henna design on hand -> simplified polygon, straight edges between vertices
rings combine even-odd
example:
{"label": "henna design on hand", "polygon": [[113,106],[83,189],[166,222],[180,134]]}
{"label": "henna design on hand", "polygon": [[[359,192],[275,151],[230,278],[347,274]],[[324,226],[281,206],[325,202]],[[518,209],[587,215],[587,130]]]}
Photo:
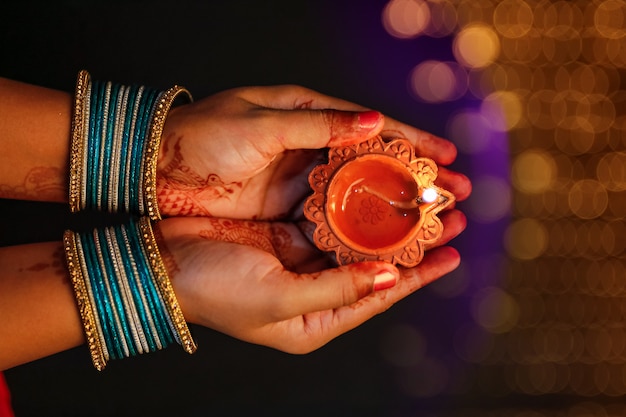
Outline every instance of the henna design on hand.
{"label": "henna design on hand", "polygon": [[17,186],[5,185],[0,184],[0,198],[28,200],[47,201],[65,201],[67,198],[67,185],[64,181],[60,181],[61,177],[65,179],[66,175],[61,169],[52,167],[37,167],[29,171],[22,184]]}
{"label": "henna design on hand", "polygon": [[157,193],[159,208],[163,214],[171,216],[212,216],[206,205],[208,202],[224,198],[228,198],[242,187],[241,182],[226,183],[216,174],[209,174],[206,178],[197,173],[194,169],[185,163],[181,150],[182,137],[178,137],[171,151],[166,143],[161,152],[160,159],[166,159],[172,151],[171,159],[166,166],[159,170],[157,174]]}
{"label": "henna design on hand", "polygon": [[[197,186],[202,185],[206,180],[185,164],[181,149],[182,135],[176,139],[174,144],[173,153],[169,162],[159,173],[170,182],[181,187]],[[161,160],[168,158],[170,153],[169,141],[164,141],[164,145],[158,158]]]}
{"label": "henna design on hand", "polygon": [[360,122],[358,121],[359,115],[353,112],[324,109],[322,113],[324,121],[328,128],[329,132],[329,138],[326,146],[336,147],[339,146],[346,146],[351,144],[360,136],[354,132],[359,132],[354,128]]}
{"label": "henna design on hand", "polygon": [[172,216],[211,216],[211,213],[194,197],[193,193],[188,193],[177,190],[170,187],[168,181],[162,177],[157,176],[157,194],[159,210],[163,215]]}
{"label": "henna design on hand", "polygon": [[251,221],[240,221],[225,219],[218,219],[210,218],[211,229],[204,229],[199,232],[199,236],[204,239],[236,243],[257,248],[269,253],[279,259],[285,268],[289,269],[293,266],[289,260],[287,255],[293,246],[292,238],[289,232],[280,224]]}

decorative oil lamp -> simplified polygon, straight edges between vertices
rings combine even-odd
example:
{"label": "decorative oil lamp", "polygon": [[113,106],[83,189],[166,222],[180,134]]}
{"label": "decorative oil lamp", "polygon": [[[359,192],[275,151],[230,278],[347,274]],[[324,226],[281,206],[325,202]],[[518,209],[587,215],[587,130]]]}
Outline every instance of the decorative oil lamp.
{"label": "decorative oil lamp", "polygon": [[309,182],[314,192],[305,202],[304,213],[307,218],[316,224],[313,239],[318,248],[325,251],[334,251],[339,264],[373,260],[382,260],[408,267],[416,266],[423,258],[425,250],[442,236],[443,226],[437,214],[454,201],[455,195],[433,184],[437,176],[438,167],[431,159],[415,156],[414,147],[407,139],[383,140],[380,136],[368,141],[347,147],[331,148],[328,155],[328,163],[316,166],[309,175]]}

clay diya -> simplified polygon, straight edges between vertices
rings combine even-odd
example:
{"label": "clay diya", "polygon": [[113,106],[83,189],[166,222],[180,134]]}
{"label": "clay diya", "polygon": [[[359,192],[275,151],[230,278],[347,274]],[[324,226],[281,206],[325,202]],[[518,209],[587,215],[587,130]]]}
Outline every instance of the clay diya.
{"label": "clay diya", "polygon": [[403,138],[386,141],[378,137],[365,142],[347,147],[330,148],[328,156],[328,163],[316,166],[309,175],[309,182],[314,192],[305,202],[304,215],[316,225],[313,235],[314,242],[319,249],[330,252],[335,251],[338,263],[342,265],[361,261],[382,260],[412,268],[421,261],[425,251],[442,236],[443,226],[437,214],[456,199],[452,193],[434,185],[438,170],[437,164],[430,159],[416,156],[412,144]]}

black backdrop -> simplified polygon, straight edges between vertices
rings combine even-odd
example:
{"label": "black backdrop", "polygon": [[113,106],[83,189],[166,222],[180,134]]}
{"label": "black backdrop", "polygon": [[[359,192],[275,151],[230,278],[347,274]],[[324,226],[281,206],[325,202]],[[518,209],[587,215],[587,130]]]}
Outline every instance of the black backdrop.
{"label": "black backdrop", "polygon": [[[197,99],[234,86],[295,83],[381,110],[388,114],[441,135],[441,119],[409,98],[404,81],[412,63],[401,60],[403,54],[420,52],[414,45],[391,39],[383,30],[379,16],[387,1],[341,1],[321,0],[306,2],[290,0],[260,1],[121,1],[68,0],[33,3],[28,1],[0,6],[0,76],[72,92],[77,71],[88,68],[94,78],[166,88],[176,83],[188,87]],[[87,350],[83,347],[7,371],[6,376],[13,393],[17,416],[204,416],[348,416],[352,415],[393,416],[421,415],[441,406],[441,399],[419,400],[400,394],[392,379],[394,370],[381,359],[380,344],[386,327],[410,317],[413,322],[432,322],[432,313],[445,322],[447,309],[433,310],[427,294],[418,293],[387,312],[308,356],[295,356],[243,343],[207,329],[192,328],[200,346],[198,353],[190,357],[175,346],[162,352],[110,363],[106,371],[99,373],[92,368]],[[64,205],[0,201],[0,245],[7,245],[59,239],[65,227],[109,221],[107,217],[70,216]],[[452,346],[443,338],[444,349]]]}

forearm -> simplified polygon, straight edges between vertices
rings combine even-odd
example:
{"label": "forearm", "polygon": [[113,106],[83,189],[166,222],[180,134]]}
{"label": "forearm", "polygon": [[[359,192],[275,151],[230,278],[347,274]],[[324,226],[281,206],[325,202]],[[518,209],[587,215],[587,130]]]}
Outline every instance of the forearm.
{"label": "forearm", "polygon": [[68,165],[72,103],[71,94],[0,78],[0,198],[62,202],[67,201]]}
{"label": "forearm", "polygon": [[0,248],[0,370],[5,369],[69,349],[84,343],[84,335],[65,261],[62,242],[52,242]]}

